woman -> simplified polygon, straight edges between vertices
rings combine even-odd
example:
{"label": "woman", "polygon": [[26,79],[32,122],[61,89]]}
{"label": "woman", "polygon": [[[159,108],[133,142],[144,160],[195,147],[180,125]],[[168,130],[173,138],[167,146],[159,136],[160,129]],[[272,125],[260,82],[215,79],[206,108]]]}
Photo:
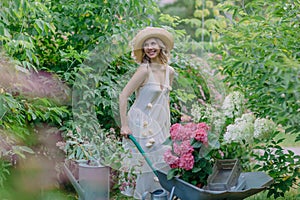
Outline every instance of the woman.
{"label": "woman", "polygon": [[[134,166],[137,174],[136,187],[134,193],[135,199],[141,199],[142,192],[155,190],[160,185],[154,174],[144,161],[143,157],[137,150],[132,142],[128,139],[128,135],[131,134],[135,137],[147,154],[152,163],[163,163],[163,155],[165,148],[162,144],[169,135],[170,120],[169,99],[169,93],[174,75],[174,69],[168,65],[170,51],[173,47],[174,43],[172,35],[163,28],[147,27],[137,34],[133,41],[133,56],[140,65],[119,96],[119,100],[121,123],[121,134],[124,138],[123,143],[125,148],[129,150],[132,154],[132,158],[126,161],[128,165]],[[136,99],[127,114],[127,103],[128,97],[134,92],[136,92]]]}

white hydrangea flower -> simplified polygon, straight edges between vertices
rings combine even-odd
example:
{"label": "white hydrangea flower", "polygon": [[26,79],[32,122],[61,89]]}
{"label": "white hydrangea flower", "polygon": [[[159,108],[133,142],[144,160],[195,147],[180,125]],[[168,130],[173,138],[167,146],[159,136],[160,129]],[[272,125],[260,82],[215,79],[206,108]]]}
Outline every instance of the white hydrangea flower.
{"label": "white hydrangea flower", "polygon": [[192,104],[191,114],[193,118],[193,121],[198,122],[205,122],[211,126],[213,130],[213,134],[214,133],[217,135],[221,134],[222,131],[225,123],[225,118],[224,114],[217,109],[212,106],[208,104],[204,105]]}
{"label": "white hydrangea flower", "polygon": [[224,135],[224,141],[225,143],[229,143],[234,141],[236,142],[240,142],[243,140],[248,141],[246,142],[251,143],[253,140],[254,125],[253,123],[255,118],[253,114],[252,113],[248,113],[243,115],[239,118],[236,118],[234,124],[231,124],[227,126],[226,131]]}
{"label": "white hydrangea flower", "polygon": [[200,121],[202,119],[203,115],[204,111],[205,113],[205,108],[202,106],[195,104],[192,105],[191,113],[192,117],[193,117],[194,121]]}
{"label": "white hydrangea flower", "polygon": [[227,126],[226,131],[224,135],[224,141],[225,143],[229,143],[236,140],[237,136],[238,136],[238,132],[236,132],[236,128],[237,129],[235,125],[231,124]]}
{"label": "white hydrangea flower", "polygon": [[217,111],[213,113],[213,117],[211,121],[212,121],[212,126],[214,133],[218,135],[222,133],[225,123],[225,119],[226,120],[224,115],[222,114],[224,113],[218,112]]}
{"label": "white hydrangea flower", "polygon": [[235,91],[225,97],[222,107],[223,112],[225,116],[229,118],[233,118],[241,116],[241,115],[243,111],[243,105],[245,100],[244,96],[241,92]]}
{"label": "white hydrangea flower", "polygon": [[222,108],[224,115],[228,117],[229,118],[233,118],[233,114],[234,106],[230,98],[228,97],[230,96],[226,96],[226,97],[223,103]]}
{"label": "white hydrangea flower", "polygon": [[199,121],[204,122],[211,123],[215,120],[214,119],[218,118],[217,115],[218,117],[221,113],[216,110],[215,108],[208,104],[206,105],[199,105],[193,104],[192,107],[191,114],[193,118],[194,121],[201,122]]}
{"label": "white hydrangea flower", "polygon": [[236,118],[235,120],[235,124],[236,123],[242,122],[253,123],[255,119],[255,117],[253,113],[247,113],[243,114],[240,118]]}
{"label": "white hydrangea flower", "polygon": [[230,132],[227,130],[223,137],[224,137],[224,143],[228,143],[232,142],[232,139],[231,132]]}
{"label": "white hydrangea flower", "polygon": [[255,120],[254,125],[254,134],[253,134],[255,138],[259,138],[264,139],[270,137],[271,133],[275,131],[277,128],[274,122],[271,120],[264,118],[259,118]]}

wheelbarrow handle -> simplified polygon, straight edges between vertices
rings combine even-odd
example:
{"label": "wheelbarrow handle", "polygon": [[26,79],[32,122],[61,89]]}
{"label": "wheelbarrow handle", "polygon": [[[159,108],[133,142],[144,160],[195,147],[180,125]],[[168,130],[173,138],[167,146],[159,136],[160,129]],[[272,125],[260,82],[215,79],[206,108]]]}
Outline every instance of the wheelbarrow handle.
{"label": "wheelbarrow handle", "polygon": [[146,161],[147,163],[150,167],[155,175],[158,177],[158,174],[156,169],[154,168],[152,163],[148,157],[147,157],[145,152],[137,141],[135,137],[132,135],[128,135],[128,137],[135,145]]}

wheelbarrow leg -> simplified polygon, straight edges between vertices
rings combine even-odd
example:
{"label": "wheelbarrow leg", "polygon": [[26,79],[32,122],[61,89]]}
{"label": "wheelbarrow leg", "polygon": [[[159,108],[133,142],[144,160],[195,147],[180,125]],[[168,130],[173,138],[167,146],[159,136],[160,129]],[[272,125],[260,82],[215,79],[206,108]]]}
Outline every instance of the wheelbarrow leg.
{"label": "wheelbarrow leg", "polygon": [[[174,193],[175,189],[175,186],[173,186],[170,193],[170,196],[169,200],[173,200]],[[175,200],[178,198],[176,197],[175,197]]]}

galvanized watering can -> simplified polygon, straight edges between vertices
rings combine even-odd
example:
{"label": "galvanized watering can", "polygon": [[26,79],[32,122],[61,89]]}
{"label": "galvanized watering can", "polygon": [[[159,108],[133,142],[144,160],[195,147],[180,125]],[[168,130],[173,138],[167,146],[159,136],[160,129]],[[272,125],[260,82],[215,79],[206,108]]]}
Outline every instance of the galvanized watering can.
{"label": "galvanized watering can", "polygon": [[109,200],[109,176],[110,170],[108,167],[100,166],[91,166],[80,162],[79,167],[79,175],[78,180],[76,179],[72,173],[64,163],[64,172],[65,170],[67,176],[73,185],[79,195],[79,200]]}
{"label": "galvanized watering can", "polygon": [[142,196],[142,200],[146,200],[146,197],[150,195],[151,196],[150,200],[168,200],[168,192],[166,190],[162,189],[158,189],[152,192],[148,192],[148,191],[143,194]]}

